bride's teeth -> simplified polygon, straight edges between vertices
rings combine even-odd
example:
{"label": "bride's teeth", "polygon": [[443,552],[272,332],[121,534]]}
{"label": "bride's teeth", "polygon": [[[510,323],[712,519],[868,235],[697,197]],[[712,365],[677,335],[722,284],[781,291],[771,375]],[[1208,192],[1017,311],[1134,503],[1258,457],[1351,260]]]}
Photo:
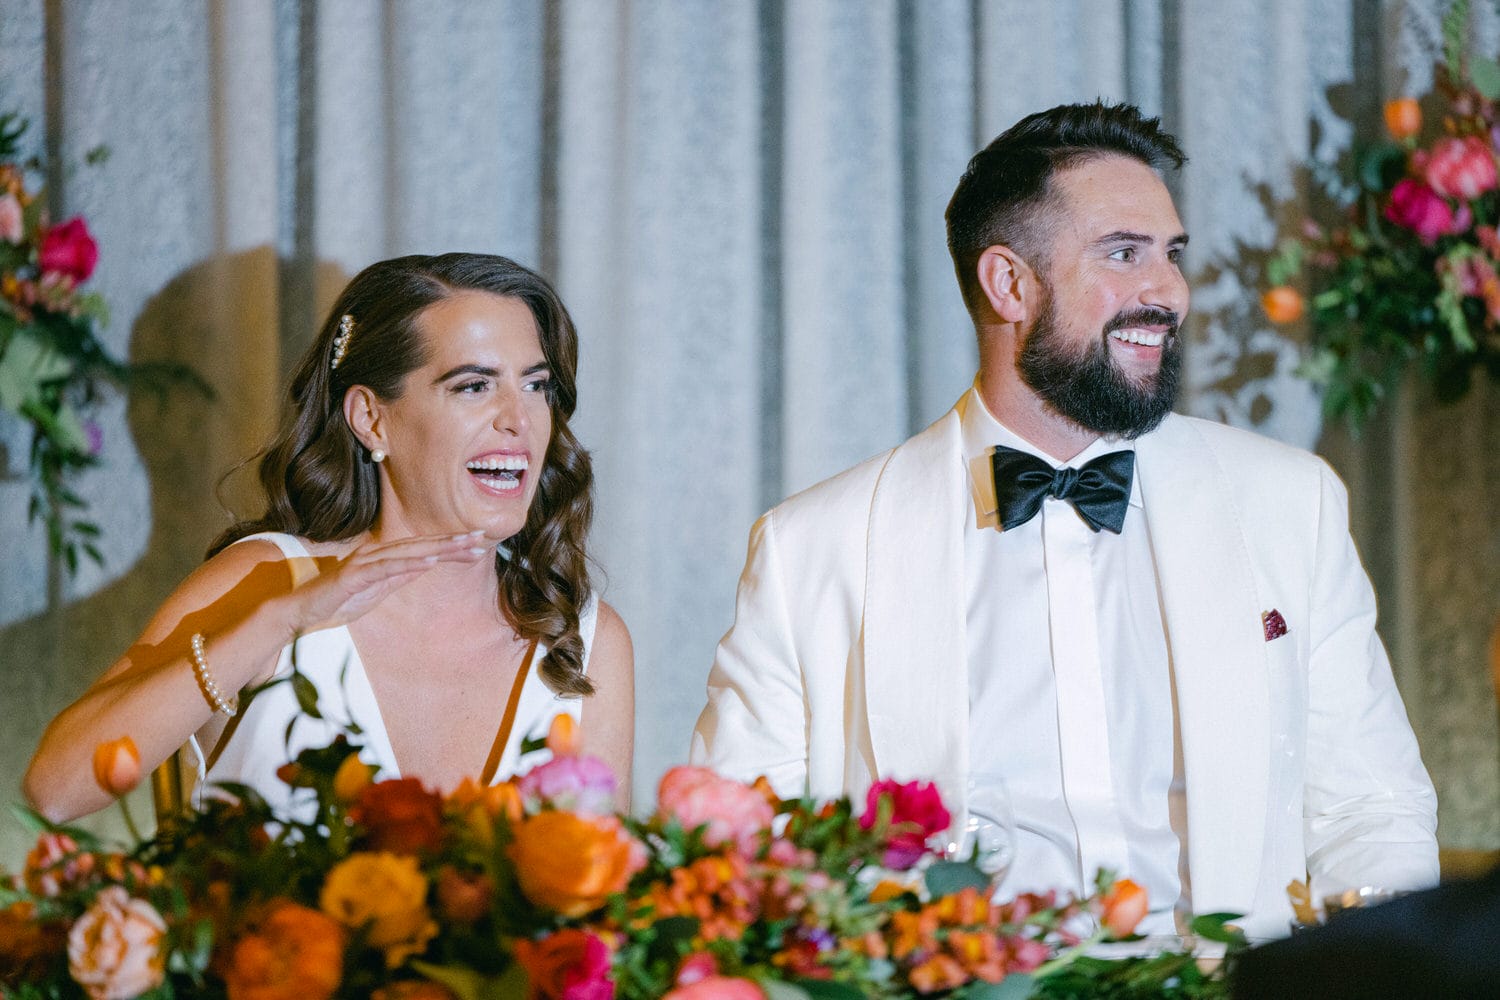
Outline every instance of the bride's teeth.
{"label": "bride's teeth", "polygon": [[466,462],[466,468],[472,471],[525,471],[528,467],[528,462],[524,456],[508,456],[504,457],[494,457],[482,460]]}

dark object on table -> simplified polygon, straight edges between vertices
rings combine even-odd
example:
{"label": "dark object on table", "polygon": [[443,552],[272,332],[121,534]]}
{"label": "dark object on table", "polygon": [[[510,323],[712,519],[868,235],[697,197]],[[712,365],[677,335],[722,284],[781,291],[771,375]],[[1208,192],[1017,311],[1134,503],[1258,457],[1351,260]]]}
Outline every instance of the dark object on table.
{"label": "dark object on table", "polygon": [[1239,957],[1230,980],[1233,1000],[1315,997],[1325,1000],[1352,1000],[1356,998],[1500,998],[1500,868],[1480,878],[1452,882],[1367,909],[1343,913],[1326,925],[1246,952]]}

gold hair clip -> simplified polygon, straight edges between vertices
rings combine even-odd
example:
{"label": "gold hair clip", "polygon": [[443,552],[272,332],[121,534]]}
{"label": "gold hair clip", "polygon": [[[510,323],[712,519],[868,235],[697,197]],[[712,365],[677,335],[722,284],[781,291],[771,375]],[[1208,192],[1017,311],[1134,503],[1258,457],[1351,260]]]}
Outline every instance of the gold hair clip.
{"label": "gold hair clip", "polygon": [[354,319],[351,315],[346,313],[341,316],[339,323],[338,332],[333,341],[330,369],[336,369],[343,360],[354,331]]}

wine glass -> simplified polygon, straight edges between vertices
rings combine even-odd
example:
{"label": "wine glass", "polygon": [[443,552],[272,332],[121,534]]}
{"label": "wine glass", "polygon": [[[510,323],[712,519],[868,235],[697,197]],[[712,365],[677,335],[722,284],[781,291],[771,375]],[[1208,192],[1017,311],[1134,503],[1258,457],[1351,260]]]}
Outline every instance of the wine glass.
{"label": "wine glass", "polygon": [[1011,804],[1003,779],[996,775],[977,775],[970,785],[967,814],[962,829],[952,832],[943,852],[947,860],[972,863],[983,874],[989,878],[992,889],[998,888],[1015,860],[1016,848],[1015,824]]}

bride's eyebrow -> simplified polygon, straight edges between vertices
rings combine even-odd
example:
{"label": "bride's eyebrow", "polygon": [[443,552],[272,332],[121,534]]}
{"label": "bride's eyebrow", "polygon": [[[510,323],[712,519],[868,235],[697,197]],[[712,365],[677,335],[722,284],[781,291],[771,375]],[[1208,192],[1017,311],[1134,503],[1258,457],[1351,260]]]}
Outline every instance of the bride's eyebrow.
{"label": "bride's eyebrow", "polygon": [[464,374],[470,374],[493,378],[499,375],[499,370],[493,367],[471,363],[456,366],[441,374],[434,379],[432,384],[436,385],[444,382],[456,376]]}

